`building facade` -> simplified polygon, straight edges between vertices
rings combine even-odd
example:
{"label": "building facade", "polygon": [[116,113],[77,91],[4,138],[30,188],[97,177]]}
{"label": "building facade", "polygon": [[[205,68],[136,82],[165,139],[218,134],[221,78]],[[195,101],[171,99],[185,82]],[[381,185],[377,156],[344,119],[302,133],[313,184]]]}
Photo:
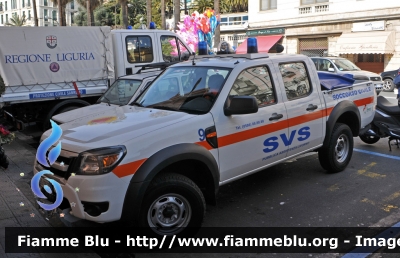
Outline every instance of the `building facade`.
{"label": "building facade", "polygon": [[304,54],[310,56],[342,56],[347,58],[363,69],[379,73],[384,71],[398,69],[400,65],[400,1],[386,0],[375,1],[371,0],[257,0],[249,2],[247,35],[253,36],[271,34],[282,35],[281,42],[285,48],[284,52],[289,53]]}
{"label": "building facade", "polygon": [[[18,15],[21,19],[24,15],[27,20],[24,26],[34,26],[34,22],[33,5],[32,0],[0,0],[0,26],[4,26],[9,22],[13,15]],[[36,0],[36,4],[38,20],[38,26],[58,26],[58,10],[57,5],[50,0]],[[68,26],[74,25],[74,15],[77,11],[78,6],[75,1],[72,1],[66,5],[66,22]]]}

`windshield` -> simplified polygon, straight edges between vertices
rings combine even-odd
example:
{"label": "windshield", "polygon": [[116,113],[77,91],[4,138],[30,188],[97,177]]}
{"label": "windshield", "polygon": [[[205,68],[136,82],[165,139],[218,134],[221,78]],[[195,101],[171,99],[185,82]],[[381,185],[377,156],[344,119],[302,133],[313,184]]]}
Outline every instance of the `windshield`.
{"label": "windshield", "polygon": [[188,113],[203,114],[208,112],[216,99],[231,69],[229,68],[201,67],[197,66],[192,66],[188,67],[172,67],[168,69],[153,82],[150,87],[135,101],[145,107],[188,112]]}
{"label": "windshield", "polygon": [[132,97],[135,93],[141,84],[143,80],[123,79],[118,79],[118,80],[114,82],[111,86],[103,95],[99,100],[98,102],[100,102],[119,105],[125,105],[129,103]]}
{"label": "windshield", "polygon": [[360,68],[355,65],[355,64],[350,61],[346,59],[332,59],[332,62],[335,63],[335,64],[340,71],[357,71],[361,70]]}

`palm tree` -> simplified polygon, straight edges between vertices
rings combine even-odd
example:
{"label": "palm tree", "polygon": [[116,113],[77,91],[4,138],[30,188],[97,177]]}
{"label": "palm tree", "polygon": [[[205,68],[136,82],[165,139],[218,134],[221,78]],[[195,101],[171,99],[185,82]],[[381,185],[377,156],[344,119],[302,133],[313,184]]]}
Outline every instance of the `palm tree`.
{"label": "palm tree", "polygon": [[[220,42],[220,26],[217,26],[216,30],[215,28],[214,37],[214,47],[218,47]],[[214,12],[215,14],[219,14],[220,12],[220,8],[219,3],[220,5],[220,0],[214,0]]]}
{"label": "palm tree", "polygon": [[73,0],[51,0],[54,5],[57,6],[58,6],[59,20],[58,22],[60,26],[66,26],[66,20],[65,13],[66,5]]}
{"label": "palm tree", "polygon": [[26,22],[26,18],[25,15],[21,17],[15,14],[10,18],[10,22],[8,22],[4,25],[9,26],[24,26]]}
{"label": "palm tree", "polygon": [[199,13],[202,13],[209,8],[213,8],[214,4],[214,0],[196,0],[194,4],[194,6]]}
{"label": "palm tree", "polygon": [[161,0],[161,27],[164,31],[166,28],[165,13],[165,0]]}
{"label": "palm tree", "polygon": [[178,29],[177,25],[180,21],[180,0],[175,0],[173,1],[174,5],[174,20],[175,26],[174,24],[174,29],[176,32],[179,28]]}
{"label": "palm tree", "polygon": [[150,22],[152,21],[152,0],[147,0],[146,3],[147,19],[147,23],[149,29]]}
{"label": "palm tree", "polygon": [[89,10],[87,14],[88,14],[88,26],[90,26],[94,25],[94,10],[101,5],[101,1],[99,0],[77,0],[78,4],[82,6],[82,7],[86,7],[86,10],[90,9]]}

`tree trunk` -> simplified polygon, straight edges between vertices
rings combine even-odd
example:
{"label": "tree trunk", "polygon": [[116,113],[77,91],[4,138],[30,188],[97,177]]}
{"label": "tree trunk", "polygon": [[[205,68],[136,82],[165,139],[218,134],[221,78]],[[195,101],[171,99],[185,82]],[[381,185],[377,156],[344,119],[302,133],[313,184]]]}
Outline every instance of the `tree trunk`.
{"label": "tree trunk", "polygon": [[121,7],[122,13],[123,23],[124,29],[127,29],[128,24],[127,7],[127,1],[125,0],[123,1],[121,1]]}
{"label": "tree trunk", "polygon": [[66,6],[64,6],[66,5],[62,6],[62,13],[61,11],[62,23],[63,25],[61,26],[66,26],[67,22],[66,24],[66,11],[65,13]]}
{"label": "tree trunk", "polygon": [[63,26],[63,18],[62,13],[63,9],[61,4],[61,0],[59,0],[57,1],[58,9],[58,14],[59,12],[58,18],[59,26]]}
{"label": "tree trunk", "polygon": [[34,23],[37,28],[38,26],[38,18],[37,13],[36,0],[32,0],[33,9]]}
{"label": "tree trunk", "polygon": [[[219,47],[220,39],[220,26],[217,26],[214,32],[214,47],[218,48]],[[214,14],[216,15],[220,14],[220,0],[214,0]]]}
{"label": "tree trunk", "polygon": [[91,11],[90,0],[86,0],[86,4],[87,16],[87,26],[92,26],[91,22],[92,20],[92,15]]}
{"label": "tree trunk", "polygon": [[175,33],[179,29],[177,25],[180,21],[180,0],[174,0],[174,29]]}
{"label": "tree trunk", "polygon": [[161,0],[161,26],[163,30],[166,30],[165,12],[165,0]]}
{"label": "tree trunk", "polygon": [[147,0],[146,5],[147,15],[146,19],[147,17],[147,28],[150,28],[150,23],[152,20],[152,0]]}

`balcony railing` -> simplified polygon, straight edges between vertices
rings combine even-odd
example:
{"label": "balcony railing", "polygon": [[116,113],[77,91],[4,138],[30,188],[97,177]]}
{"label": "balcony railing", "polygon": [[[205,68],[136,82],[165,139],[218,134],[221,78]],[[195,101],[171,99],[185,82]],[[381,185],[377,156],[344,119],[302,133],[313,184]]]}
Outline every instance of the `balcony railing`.
{"label": "balcony railing", "polygon": [[318,5],[312,6],[300,7],[299,10],[299,14],[319,13],[324,12],[328,12],[329,10],[329,5],[327,4],[323,5]]}

